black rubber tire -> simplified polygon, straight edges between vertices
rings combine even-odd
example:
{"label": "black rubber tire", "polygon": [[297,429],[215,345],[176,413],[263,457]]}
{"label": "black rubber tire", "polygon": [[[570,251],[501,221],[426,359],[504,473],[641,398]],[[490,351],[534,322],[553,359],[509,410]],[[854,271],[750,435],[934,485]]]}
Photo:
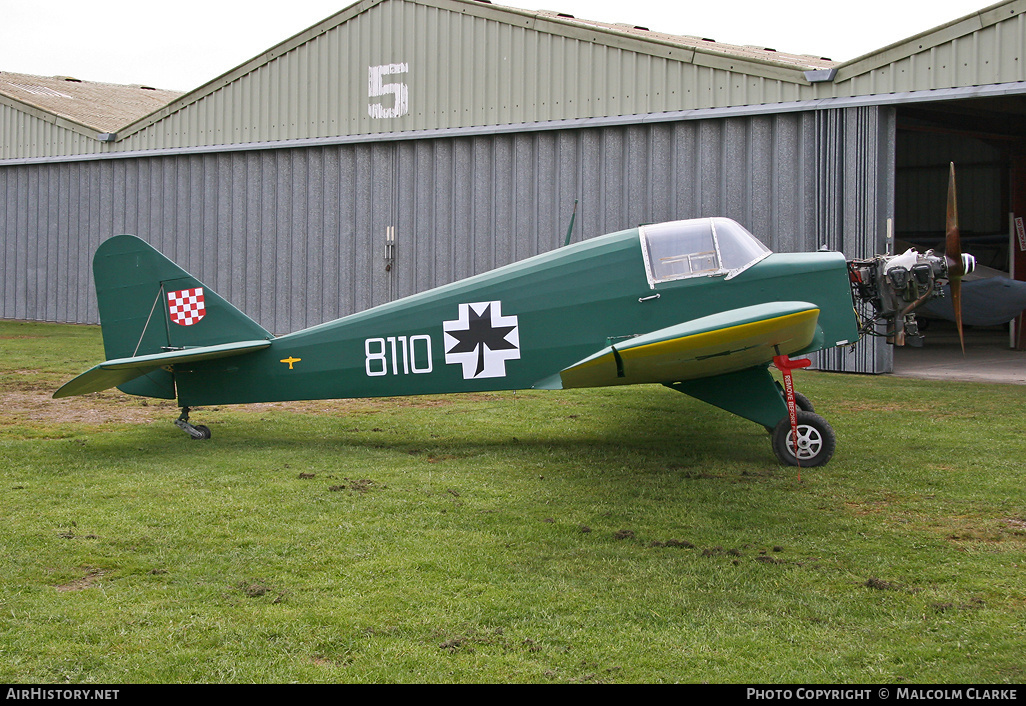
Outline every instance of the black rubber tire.
{"label": "black rubber tire", "polygon": [[[794,394],[796,406],[798,410],[802,410],[814,413],[815,411],[814,407],[810,399],[802,393],[795,392]],[[774,427],[764,426],[765,429],[768,434],[773,435],[775,430]]]}
{"label": "black rubber tire", "polygon": [[205,440],[211,438],[211,432],[208,426],[202,425],[194,425],[194,428],[198,431],[202,433],[202,437],[191,437],[199,440]]}
{"label": "black rubber tire", "polygon": [[836,446],[836,436],[830,424],[821,416],[804,410],[798,410],[797,415],[798,434],[799,440],[798,459],[796,460],[791,442],[791,426],[789,417],[786,417],[777,424],[772,436],[772,444],[775,455],[782,464],[792,466],[800,465],[805,468],[817,467],[826,464],[833,456]]}
{"label": "black rubber tire", "polygon": [[[809,398],[803,394],[796,391],[794,394],[797,408],[810,412],[815,412],[813,404]],[[777,386],[786,403],[786,394],[782,385],[777,381]],[[773,430],[771,427],[766,429],[772,434]]]}
{"label": "black rubber tire", "polygon": [[813,404],[809,398],[803,394],[798,392],[794,392],[795,403],[799,410],[802,410],[814,413],[815,411]]}

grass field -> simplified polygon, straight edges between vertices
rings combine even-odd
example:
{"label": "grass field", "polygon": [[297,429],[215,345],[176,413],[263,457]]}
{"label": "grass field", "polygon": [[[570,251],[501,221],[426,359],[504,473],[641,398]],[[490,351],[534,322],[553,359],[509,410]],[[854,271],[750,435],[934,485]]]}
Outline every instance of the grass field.
{"label": "grass field", "polygon": [[58,384],[103,358],[98,328],[0,321],[0,547],[0,682],[701,682],[1022,683],[1026,676],[1026,492],[1024,486],[1026,387],[798,372],[795,381],[838,432],[838,451],[830,465],[801,473],[777,465],[763,429],[660,386],[207,408],[194,412],[193,421],[211,425],[214,439],[194,442],[172,426],[174,406],[108,392],[66,400],[48,399]]}

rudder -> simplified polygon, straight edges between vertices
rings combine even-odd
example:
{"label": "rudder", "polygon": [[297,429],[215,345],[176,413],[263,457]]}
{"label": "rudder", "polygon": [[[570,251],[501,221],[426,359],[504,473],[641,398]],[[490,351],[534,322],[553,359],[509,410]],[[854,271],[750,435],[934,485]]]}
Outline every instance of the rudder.
{"label": "rudder", "polygon": [[[94,255],[93,270],[106,359],[135,357],[200,346],[209,346],[241,341],[274,338],[271,334],[212,290],[141,239],[132,235],[117,235],[103,242]],[[128,394],[172,399],[176,397],[173,374],[165,370],[158,370],[117,387]]]}

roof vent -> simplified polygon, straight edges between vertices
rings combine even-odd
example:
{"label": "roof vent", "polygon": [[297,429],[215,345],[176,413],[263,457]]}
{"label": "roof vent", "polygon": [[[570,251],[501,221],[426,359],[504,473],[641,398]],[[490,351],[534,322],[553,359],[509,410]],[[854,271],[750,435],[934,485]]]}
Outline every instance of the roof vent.
{"label": "roof vent", "polygon": [[706,38],[705,37],[701,38],[701,41],[710,42],[716,43],[716,40],[711,38]]}
{"label": "roof vent", "polygon": [[829,69],[820,69],[804,71],[804,76],[810,83],[831,82],[833,81],[837,73],[837,68],[831,68]]}
{"label": "roof vent", "polygon": [[82,80],[73,77],[67,76],[55,76],[56,79],[65,81],[69,82],[82,83]]}
{"label": "roof vent", "polygon": [[159,90],[154,87],[143,85],[138,86],[141,90],[145,90],[154,91]]}

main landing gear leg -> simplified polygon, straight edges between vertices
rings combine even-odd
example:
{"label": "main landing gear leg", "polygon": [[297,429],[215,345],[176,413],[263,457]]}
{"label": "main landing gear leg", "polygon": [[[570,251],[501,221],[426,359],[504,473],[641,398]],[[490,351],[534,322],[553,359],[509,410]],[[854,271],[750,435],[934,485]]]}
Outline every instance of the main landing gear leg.
{"label": "main landing gear leg", "polygon": [[784,464],[806,468],[820,466],[828,462],[832,456],[836,447],[836,437],[832,428],[824,418],[812,411],[812,404],[805,396],[795,392],[791,376],[791,369],[806,367],[812,363],[806,359],[792,361],[786,356],[775,356],[774,363],[782,372],[784,379],[784,395],[789,414],[771,431],[773,449],[780,462]]}
{"label": "main landing gear leg", "polygon": [[193,439],[201,440],[211,438],[211,433],[209,428],[204,425],[193,425],[189,423],[189,419],[190,407],[183,407],[181,414],[178,419],[174,421],[174,424],[185,432]]}

